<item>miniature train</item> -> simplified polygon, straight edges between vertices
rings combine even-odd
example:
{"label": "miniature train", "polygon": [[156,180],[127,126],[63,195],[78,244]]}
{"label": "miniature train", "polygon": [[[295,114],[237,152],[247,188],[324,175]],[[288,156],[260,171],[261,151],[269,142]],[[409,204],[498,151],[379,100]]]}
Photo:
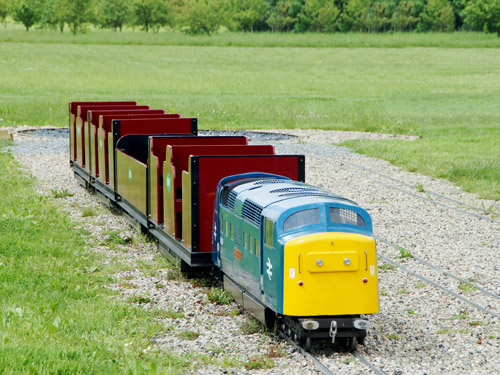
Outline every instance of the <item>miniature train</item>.
{"label": "miniature train", "polygon": [[128,214],[156,239],[163,254],[180,260],[182,271],[210,269],[239,303],[260,321],[270,327],[275,327],[309,351],[314,340],[328,338],[351,351],[355,349],[358,342],[363,343],[371,323],[361,315],[377,313],[379,309],[375,242],[372,235],[372,223],[369,214],[354,202],[305,183],[305,159],[303,155],[276,155],[273,145],[248,145],[248,138],[240,136],[197,136],[197,120],[139,105],[135,102],[71,102],[69,106],[70,118],[70,163],[77,178],[90,190],[96,191],[112,204]]}

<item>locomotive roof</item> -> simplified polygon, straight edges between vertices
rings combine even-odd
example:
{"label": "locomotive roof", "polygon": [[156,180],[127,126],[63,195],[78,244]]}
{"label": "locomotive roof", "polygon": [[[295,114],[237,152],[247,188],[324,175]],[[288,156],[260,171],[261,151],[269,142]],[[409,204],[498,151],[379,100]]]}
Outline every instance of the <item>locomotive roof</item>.
{"label": "locomotive roof", "polygon": [[284,212],[289,215],[299,211],[315,207],[327,206],[347,209],[353,211],[362,217],[366,225],[362,226],[341,224],[344,231],[371,233],[371,220],[369,215],[366,211],[351,200],[335,195],[317,187],[288,179],[258,178],[253,178],[245,180],[238,180],[227,184],[221,196],[221,202],[230,210],[256,226],[260,225],[262,216],[266,216],[272,220],[281,220],[285,219]]}
{"label": "locomotive roof", "polygon": [[335,202],[350,205],[358,205],[353,201],[333,194],[317,187],[300,182],[291,180],[275,179],[259,179],[244,183],[237,184],[229,193],[229,201],[239,195],[238,199],[243,201],[249,199],[255,204],[263,208],[271,204],[279,202],[287,206],[290,204],[297,204],[298,199],[302,200],[306,203],[321,202]]}

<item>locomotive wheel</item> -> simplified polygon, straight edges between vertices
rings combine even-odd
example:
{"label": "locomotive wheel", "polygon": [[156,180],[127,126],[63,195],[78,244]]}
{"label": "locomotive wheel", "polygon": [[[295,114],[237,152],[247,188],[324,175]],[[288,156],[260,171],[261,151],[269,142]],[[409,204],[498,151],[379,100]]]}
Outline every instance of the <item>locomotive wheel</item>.
{"label": "locomotive wheel", "polygon": [[345,351],[353,352],[356,350],[357,344],[358,342],[357,337],[347,337],[343,338],[339,338],[338,341],[339,345],[344,349],[347,350]]}

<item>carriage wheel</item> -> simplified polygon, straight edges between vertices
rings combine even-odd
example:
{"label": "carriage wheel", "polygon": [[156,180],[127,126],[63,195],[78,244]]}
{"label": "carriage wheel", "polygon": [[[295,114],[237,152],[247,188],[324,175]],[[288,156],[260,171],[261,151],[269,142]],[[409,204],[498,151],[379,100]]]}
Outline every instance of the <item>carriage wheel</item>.
{"label": "carriage wheel", "polygon": [[340,346],[347,351],[352,352],[353,352],[356,350],[357,344],[358,342],[357,337],[346,337],[344,338],[339,338],[338,340]]}
{"label": "carriage wheel", "polygon": [[306,352],[310,352],[312,347],[312,341],[311,337],[307,337],[305,340],[304,345],[303,347]]}

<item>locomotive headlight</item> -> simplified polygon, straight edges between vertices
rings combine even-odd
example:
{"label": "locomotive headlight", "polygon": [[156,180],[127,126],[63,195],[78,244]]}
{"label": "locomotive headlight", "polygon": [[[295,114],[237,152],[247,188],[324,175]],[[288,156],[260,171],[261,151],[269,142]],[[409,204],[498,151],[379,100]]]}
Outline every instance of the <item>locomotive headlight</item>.
{"label": "locomotive headlight", "polygon": [[318,322],[314,320],[303,320],[302,323],[302,327],[307,330],[315,330],[319,328],[319,322]]}

